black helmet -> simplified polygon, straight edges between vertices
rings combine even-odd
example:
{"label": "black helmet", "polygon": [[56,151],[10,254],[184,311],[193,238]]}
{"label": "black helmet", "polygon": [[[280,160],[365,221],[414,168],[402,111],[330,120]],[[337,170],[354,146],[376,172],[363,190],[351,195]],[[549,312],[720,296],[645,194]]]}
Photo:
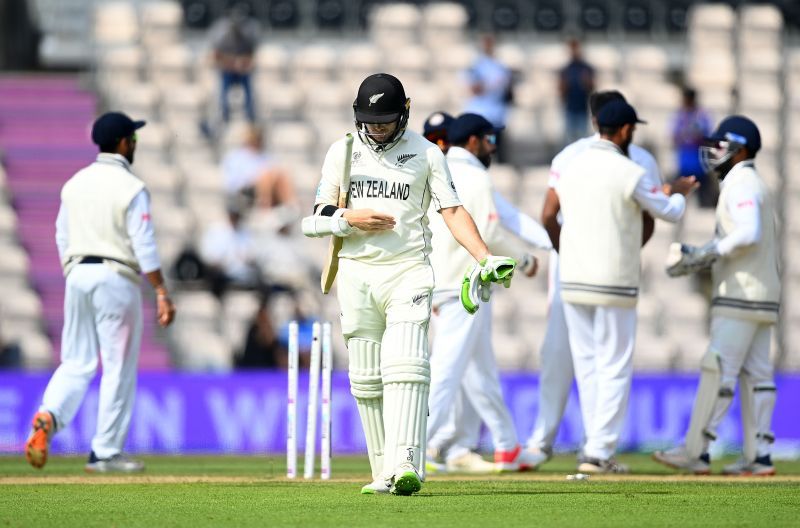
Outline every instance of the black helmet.
{"label": "black helmet", "polygon": [[[384,73],[369,75],[360,85],[357,96],[353,104],[354,115],[356,127],[361,140],[375,150],[389,150],[400,140],[406,129],[409,115],[410,99],[406,98],[404,89],[400,81],[394,76]],[[374,140],[366,129],[366,124],[383,124],[396,122],[397,126],[391,137],[379,143]]]}
{"label": "black helmet", "polygon": [[711,135],[705,138],[700,148],[700,156],[703,167],[708,173],[715,172],[720,179],[724,178],[733,166],[732,159],[741,149],[747,149],[750,158],[754,157],[761,147],[761,138],[759,130],[756,124],[748,118],[740,115],[734,115],[725,118]]}

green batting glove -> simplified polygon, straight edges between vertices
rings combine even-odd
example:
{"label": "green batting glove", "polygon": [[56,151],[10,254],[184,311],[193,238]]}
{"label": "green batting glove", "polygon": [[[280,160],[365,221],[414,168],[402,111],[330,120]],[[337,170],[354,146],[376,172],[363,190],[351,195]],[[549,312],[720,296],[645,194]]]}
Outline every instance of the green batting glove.
{"label": "green batting glove", "polygon": [[510,283],[514,273],[517,264],[514,258],[499,256],[488,256],[479,263],[482,267],[481,274],[481,279],[486,282],[491,282],[502,283],[506,288],[510,287]]}
{"label": "green batting glove", "polygon": [[483,280],[482,277],[483,265],[476,263],[467,270],[464,276],[461,289],[460,298],[462,305],[469,314],[473,314],[477,312],[481,302],[489,302],[491,294],[490,282]]}

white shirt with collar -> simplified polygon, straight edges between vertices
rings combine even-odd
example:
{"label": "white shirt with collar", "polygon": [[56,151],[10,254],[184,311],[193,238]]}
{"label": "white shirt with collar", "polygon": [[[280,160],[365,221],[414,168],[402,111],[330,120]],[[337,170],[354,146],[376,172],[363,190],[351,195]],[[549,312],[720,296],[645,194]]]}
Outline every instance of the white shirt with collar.
{"label": "white shirt with collar", "polygon": [[[356,231],[345,239],[339,254],[340,258],[352,259],[371,264],[392,264],[400,262],[427,262],[431,249],[431,232],[429,227],[428,210],[431,205],[435,211],[460,205],[444,156],[438,147],[413,131],[406,130],[399,142],[387,151],[375,151],[356,137],[352,148],[350,193],[347,209],[370,209],[393,216],[396,222],[393,230],[375,232]],[[322,176],[314,204],[337,204],[344,164],[345,142],[343,138],[331,146],[326,155],[322,170]]]}

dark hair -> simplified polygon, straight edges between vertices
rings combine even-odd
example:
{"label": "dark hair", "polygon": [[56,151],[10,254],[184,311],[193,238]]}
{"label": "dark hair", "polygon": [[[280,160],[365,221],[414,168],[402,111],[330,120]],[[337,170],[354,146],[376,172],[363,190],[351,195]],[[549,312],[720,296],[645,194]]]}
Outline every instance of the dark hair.
{"label": "dark hair", "polygon": [[603,136],[610,136],[608,137],[615,135],[621,127],[619,126],[600,126],[598,129],[599,133]]}
{"label": "dark hair", "polygon": [[100,152],[105,153],[115,153],[119,144],[120,140],[115,143],[111,144],[109,144],[99,145],[99,148]]}
{"label": "dark hair", "polygon": [[626,101],[625,97],[617,90],[610,90],[606,91],[594,92],[589,96],[589,104],[591,116],[596,117],[600,109],[609,102],[616,100]]}
{"label": "dark hair", "polygon": [[696,101],[696,97],[697,95],[696,90],[690,87],[687,86],[683,88],[682,93],[683,98],[693,103]]}

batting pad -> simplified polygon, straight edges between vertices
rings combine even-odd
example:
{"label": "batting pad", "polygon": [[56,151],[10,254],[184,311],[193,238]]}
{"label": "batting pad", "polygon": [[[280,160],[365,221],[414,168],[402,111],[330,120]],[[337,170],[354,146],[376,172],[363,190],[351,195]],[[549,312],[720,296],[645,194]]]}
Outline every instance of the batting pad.
{"label": "batting pad", "polygon": [[386,329],[383,341],[383,357],[381,363],[384,387],[384,420],[386,435],[385,455],[383,476],[387,479],[392,477],[397,466],[403,463],[411,463],[421,474],[424,470],[429,387],[430,383],[430,365],[428,360],[427,337],[424,326],[412,323],[397,323]]}
{"label": "batting pad", "polygon": [[380,361],[381,346],[379,342],[358,338],[352,338],[348,340],[349,362],[349,375],[351,392],[355,398],[366,440],[373,479],[379,476],[383,468],[384,448],[385,439],[384,434],[383,407],[383,384],[381,376]]}
{"label": "batting pad", "polygon": [[745,460],[752,461],[756,459],[756,440],[757,430],[754,403],[754,391],[755,385],[748,372],[742,371],[738,376],[741,419],[742,423],[743,455]]}
{"label": "batting pad", "polygon": [[776,387],[773,382],[756,383],[753,389],[753,405],[756,430],[756,456],[760,457],[771,454],[771,445],[774,441],[775,436],[771,429],[771,425],[773,413],[776,401]]}
{"label": "batting pad", "polygon": [[691,416],[689,428],[686,435],[685,444],[687,452],[691,458],[695,459],[706,451],[708,443],[706,435],[706,429],[710,423],[715,406],[719,398],[721,379],[721,370],[719,357],[710,347],[704,355],[701,361],[701,375]]}

